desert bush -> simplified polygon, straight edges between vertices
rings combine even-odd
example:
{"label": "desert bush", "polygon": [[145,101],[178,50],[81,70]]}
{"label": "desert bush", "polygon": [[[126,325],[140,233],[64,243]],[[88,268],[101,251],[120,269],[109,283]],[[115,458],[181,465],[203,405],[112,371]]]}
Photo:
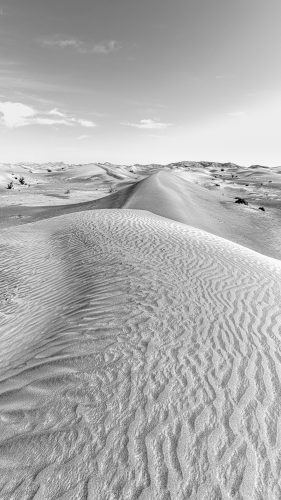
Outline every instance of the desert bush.
{"label": "desert bush", "polygon": [[265,208],[262,206],[257,208],[260,209],[258,210],[265,211]]}
{"label": "desert bush", "polygon": [[65,194],[70,194],[70,189],[67,189],[65,192]]}
{"label": "desert bush", "polygon": [[13,181],[10,181],[7,186],[7,189],[12,189],[13,187]]}
{"label": "desert bush", "polygon": [[235,196],[235,201],[236,199],[235,203],[240,204],[248,205],[248,203],[244,198],[236,197]]}
{"label": "desert bush", "polygon": [[25,183],[25,180],[23,176],[22,175],[19,179],[19,183],[22,185],[26,184]]}

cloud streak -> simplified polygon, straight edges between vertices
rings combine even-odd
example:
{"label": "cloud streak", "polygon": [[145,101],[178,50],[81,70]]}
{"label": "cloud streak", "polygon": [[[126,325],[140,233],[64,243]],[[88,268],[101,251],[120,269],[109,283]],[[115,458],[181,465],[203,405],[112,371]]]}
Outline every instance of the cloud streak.
{"label": "cloud streak", "polygon": [[87,128],[95,128],[97,124],[90,120],[88,120],[64,113],[55,108],[49,111],[41,112],[30,106],[19,102],[14,102],[6,101],[4,102],[0,102],[0,123],[10,129],[33,125],[53,126],[53,125],[76,126]]}
{"label": "cloud streak", "polygon": [[107,55],[111,53],[116,52],[121,49],[121,43],[115,40],[111,40],[95,44],[88,43],[79,39],[70,38],[55,36],[40,41],[41,45],[48,48],[58,48],[64,50],[69,50],[80,54]]}
{"label": "cloud streak", "polygon": [[84,134],[85,135],[81,135],[77,137],[78,142],[79,141],[82,141],[90,138],[91,136]]}
{"label": "cloud streak", "polygon": [[140,129],[149,130],[162,130],[166,129],[172,125],[171,123],[161,122],[155,120],[149,119],[142,119],[137,123],[127,122],[123,122],[121,123],[122,125]]}

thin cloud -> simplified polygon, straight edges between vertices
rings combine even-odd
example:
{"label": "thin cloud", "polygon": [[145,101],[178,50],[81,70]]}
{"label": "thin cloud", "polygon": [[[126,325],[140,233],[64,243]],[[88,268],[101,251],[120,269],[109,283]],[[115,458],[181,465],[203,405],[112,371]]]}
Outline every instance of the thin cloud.
{"label": "thin cloud", "polygon": [[12,129],[32,125],[40,125],[51,126],[55,125],[74,126],[78,126],[86,128],[91,128],[96,127],[96,124],[92,121],[70,115],[62,112],[55,108],[49,111],[41,112],[32,107],[22,103],[5,101],[7,102],[0,102],[0,124]]}
{"label": "thin cloud", "polygon": [[172,125],[171,123],[161,122],[150,119],[143,119],[138,123],[124,122],[120,124],[127,126],[140,129],[153,130],[163,130],[171,126]]}
{"label": "thin cloud", "polygon": [[105,43],[95,45],[91,48],[90,49],[90,53],[99,54],[105,54],[105,55],[110,53],[115,52],[121,49],[121,44],[118,42],[114,40],[111,40]]}
{"label": "thin cloud", "polygon": [[93,122],[89,120],[81,119],[76,119],[75,121],[83,127],[90,128],[92,128],[96,126],[97,125]]}
{"label": "thin cloud", "polygon": [[78,40],[72,39],[59,39],[55,37],[54,38],[46,39],[42,40],[41,44],[44,46],[49,47],[57,47],[61,49],[72,48],[76,49],[77,50],[81,47],[82,43]]}
{"label": "thin cloud", "polygon": [[44,117],[37,117],[33,119],[31,123],[27,123],[30,125],[34,124],[43,125],[50,125],[48,126],[57,125],[61,125],[70,126],[73,124],[65,119],[55,119]]}
{"label": "thin cloud", "polygon": [[82,141],[90,138],[90,136],[85,134],[86,135],[81,135],[77,137],[77,140]]}
{"label": "thin cloud", "polygon": [[54,116],[65,117],[66,115],[62,112],[60,111],[56,108],[53,109],[48,112],[49,115]]}
{"label": "thin cloud", "polygon": [[106,55],[117,51],[121,49],[121,43],[115,40],[111,40],[95,44],[91,44],[86,42],[79,39],[67,38],[61,38],[56,36],[45,39],[40,41],[41,45],[45,47],[54,48],[58,48],[64,50],[71,50],[77,53],[82,54],[95,54]]}

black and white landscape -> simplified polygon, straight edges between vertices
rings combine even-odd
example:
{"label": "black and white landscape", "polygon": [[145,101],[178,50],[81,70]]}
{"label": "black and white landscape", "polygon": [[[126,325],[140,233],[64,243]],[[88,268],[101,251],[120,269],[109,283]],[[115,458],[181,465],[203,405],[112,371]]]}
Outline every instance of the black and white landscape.
{"label": "black and white landscape", "polygon": [[0,500],[281,500],[281,135],[280,0],[0,0]]}

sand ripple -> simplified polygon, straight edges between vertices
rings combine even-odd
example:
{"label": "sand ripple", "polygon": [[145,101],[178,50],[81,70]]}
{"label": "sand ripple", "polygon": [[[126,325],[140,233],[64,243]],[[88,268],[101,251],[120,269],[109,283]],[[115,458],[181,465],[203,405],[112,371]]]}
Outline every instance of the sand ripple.
{"label": "sand ripple", "polygon": [[1,301],[0,464],[0,490],[2,499],[159,499],[281,499],[281,337],[281,263],[200,230],[138,210],[105,210],[68,215],[4,231],[1,247],[3,258]]}

